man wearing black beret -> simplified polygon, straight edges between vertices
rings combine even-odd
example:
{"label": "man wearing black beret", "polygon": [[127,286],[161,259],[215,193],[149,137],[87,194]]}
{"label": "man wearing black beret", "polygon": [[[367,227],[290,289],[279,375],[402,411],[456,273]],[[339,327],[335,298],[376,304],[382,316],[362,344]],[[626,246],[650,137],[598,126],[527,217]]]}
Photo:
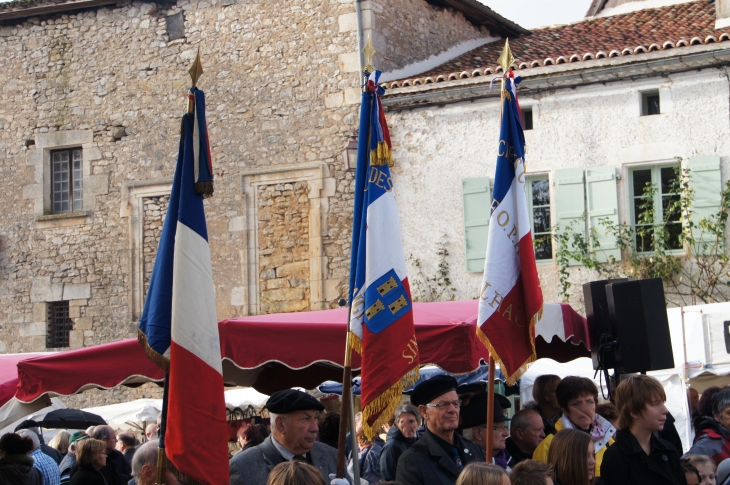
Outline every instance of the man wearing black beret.
{"label": "man wearing black beret", "polygon": [[454,485],[463,467],[472,462],[485,462],[485,457],[477,445],[463,438],[454,431],[458,428],[461,402],[456,391],[457,385],[456,379],[447,375],[438,375],[417,385],[411,394],[411,402],[418,407],[419,411],[426,421],[426,429],[421,438],[409,449],[400,456],[396,471],[396,480],[404,485]]}
{"label": "man wearing black beret", "polygon": [[509,429],[506,424],[509,419],[505,416],[504,409],[511,407],[509,399],[499,394],[494,394],[493,427],[491,431],[486,429],[487,415],[487,392],[474,395],[468,404],[462,408],[461,419],[463,436],[477,444],[486,458],[486,440],[488,432],[492,432],[493,437],[492,456],[493,462],[508,472],[511,468],[510,458],[505,451],[506,445],[506,440],[509,436]]}
{"label": "man wearing black beret", "polygon": [[337,450],[317,441],[319,413],[324,410],[324,406],[317,400],[305,392],[291,389],[277,392],[271,395],[266,404],[271,420],[271,434],[259,445],[235,455],[230,461],[230,485],[266,485],[269,473],[273,467],[283,462],[293,460],[303,460],[319,469],[326,482],[329,483],[328,475],[336,473]]}

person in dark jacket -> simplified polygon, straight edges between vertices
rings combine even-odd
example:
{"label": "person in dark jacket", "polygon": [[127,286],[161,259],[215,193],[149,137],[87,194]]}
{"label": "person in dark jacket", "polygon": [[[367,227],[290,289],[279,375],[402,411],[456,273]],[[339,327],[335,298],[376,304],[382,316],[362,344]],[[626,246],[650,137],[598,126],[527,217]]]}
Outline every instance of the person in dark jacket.
{"label": "person in dark jacket", "polygon": [[100,471],[107,463],[106,443],[97,439],[89,438],[80,442],[77,449],[77,462],[71,472],[71,477],[69,485],[108,485],[105,478]]}
{"label": "person in dark jacket", "polygon": [[469,463],[486,461],[478,446],[455,433],[458,427],[461,402],[456,392],[457,382],[453,376],[439,375],[418,384],[413,391],[411,397],[412,404],[416,405],[426,422],[426,429],[417,442],[399,457],[395,479],[403,485],[453,485],[464,467]]}
{"label": "person in dark jacket", "polygon": [[652,377],[643,375],[635,375],[629,377],[618,385],[615,392],[616,404],[618,408],[620,430],[616,433],[614,445],[607,447],[601,466],[601,475],[606,485],[625,485],[629,484],[644,485],[660,484],[665,485],[687,485],[680,461],[680,454],[672,444],[658,437],[655,433],[663,429],[668,411],[665,405],[666,395],[660,383]]}
{"label": "person in dark jacket", "polygon": [[730,458],[730,388],[724,388],[714,395],[712,401],[712,417],[707,417],[698,424],[695,442],[687,454],[702,455],[708,455],[717,466],[725,459]]}
{"label": "person in dark jacket", "polygon": [[71,436],[69,440],[69,445],[68,452],[59,466],[60,471],[61,485],[65,485],[69,484],[71,471],[75,465],[77,461],[76,455],[79,442],[90,437],[83,431],[76,431]]}
{"label": "person in dark jacket", "polygon": [[395,419],[394,424],[387,433],[386,441],[380,456],[380,465],[381,479],[384,481],[391,481],[395,480],[398,460],[404,451],[411,447],[416,438],[416,432],[421,420],[421,416],[416,407],[409,404],[398,407],[394,413]]}
{"label": "person in dark jacket", "polygon": [[100,471],[109,485],[126,485],[131,478],[131,468],[129,464],[122,453],[116,449],[117,439],[115,431],[111,426],[105,425],[101,425],[95,427],[91,436],[95,439],[103,441],[106,445],[106,449],[107,457],[105,465]]}
{"label": "person in dark jacket", "polygon": [[249,423],[242,426],[237,432],[237,439],[240,450],[243,451],[257,446],[263,442],[263,440],[260,435],[258,427],[254,423]]}
{"label": "person in dark jacket", "polygon": [[556,395],[556,390],[561,381],[560,377],[556,375],[546,374],[538,377],[533,384],[533,397],[538,406],[533,407],[542,416],[546,436],[552,434],[556,433],[555,425],[562,415],[562,411],[558,403]]}
{"label": "person in dark jacket", "polygon": [[[359,476],[364,479],[373,484],[380,481],[381,477],[380,464],[380,458],[383,450],[384,442],[377,436],[372,441],[367,438],[362,428],[357,431],[356,435],[360,449],[358,456]],[[354,476],[351,470],[355,463],[351,460],[347,470]]]}
{"label": "person in dark jacket", "polygon": [[32,440],[20,436],[14,433],[7,433],[0,438],[0,485],[43,485],[43,478],[40,470],[34,467],[34,460],[27,454],[35,448]]}

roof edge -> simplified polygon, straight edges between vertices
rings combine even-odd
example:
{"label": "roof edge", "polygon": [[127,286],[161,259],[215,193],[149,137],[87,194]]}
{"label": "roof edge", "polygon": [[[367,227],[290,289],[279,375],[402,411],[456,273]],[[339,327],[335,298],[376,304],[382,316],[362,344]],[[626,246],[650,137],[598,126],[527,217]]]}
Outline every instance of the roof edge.
{"label": "roof edge", "polygon": [[479,26],[485,26],[489,28],[492,35],[496,34],[502,37],[528,35],[531,31],[502,16],[487,6],[475,0],[426,0],[427,3],[445,8],[450,8],[460,12],[464,15],[466,19]]}

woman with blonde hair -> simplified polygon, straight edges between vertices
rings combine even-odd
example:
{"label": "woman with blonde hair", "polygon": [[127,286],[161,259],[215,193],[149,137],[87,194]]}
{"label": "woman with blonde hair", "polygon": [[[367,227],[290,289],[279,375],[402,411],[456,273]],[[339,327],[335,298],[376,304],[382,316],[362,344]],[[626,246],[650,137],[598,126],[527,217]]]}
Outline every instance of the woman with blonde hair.
{"label": "woman with blonde hair", "polygon": [[64,456],[67,454],[69,446],[69,442],[71,434],[66,430],[62,430],[55,435],[49,443],[50,447],[56,450]]}
{"label": "woman with blonde hair", "polygon": [[482,462],[472,462],[465,467],[460,474],[455,485],[510,485],[510,480],[506,472],[500,467],[494,464]]}
{"label": "woman with blonde hair", "polygon": [[594,443],[589,434],[578,430],[569,428],[560,431],[556,434],[548,451],[548,463],[553,469],[555,485],[593,485],[595,472],[596,460],[594,454]]}
{"label": "woman with blonde hair", "polygon": [[539,376],[534,382],[533,387],[533,397],[537,405],[534,409],[539,412],[543,420],[546,436],[556,432],[555,425],[562,415],[562,411],[558,403],[556,396],[556,390],[562,379],[558,375],[547,374]]}
{"label": "woman with blonde hair", "polygon": [[92,438],[88,438],[78,442],[76,454],[77,458],[76,464],[72,470],[69,485],[107,485],[104,477],[99,470],[106,465],[106,442]]}
{"label": "woman with blonde hair", "polygon": [[318,469],[301,460],[292,460],[276,465],[271,471],[268,476],[267,485],[326,485],[324,478]]}

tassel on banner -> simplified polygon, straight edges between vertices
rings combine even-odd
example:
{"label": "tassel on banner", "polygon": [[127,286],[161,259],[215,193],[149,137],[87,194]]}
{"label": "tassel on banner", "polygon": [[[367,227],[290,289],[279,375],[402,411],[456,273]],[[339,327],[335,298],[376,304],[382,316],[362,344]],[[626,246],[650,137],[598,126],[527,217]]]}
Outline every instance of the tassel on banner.
{"label": "tassel on banner", "polygon": [[138,329],[138,340],[142,345],[145,350],[147,357],[156,365],[167,372],[169,372],[169,360],[162,355],[157,352],[149,346],[146,335],[142,331]]}
{"label": "tassel on banner", "polygon": [[[420,371],[419,367],[415,367],[379,396],[375,399],[366,405],[362,412],[363,413],[362,420],[363,430],[369,440],[373,440],[378,433],[380,429],[389,419],[400,404],[400,400],[403,390],[413,385],[420,377]],[[378,416],[371,426],[369,422],[370,418],[376,415]]]}
{"label": "tassel on banner", "polygon": [[[505,375],[505,378],[507,385],[512,386],[526,371],[529,365],[536,360],[535,338],[531,337],[530,340],[532,351],[531,357],[515,372],[510,376]],[[502,360],[496,352],[493,347],[487,336],[482,331],[478,325],[476,331],[477,336],[479,339],[488,350],[489,354],[500,367],[500,368],[504,368],[504,364]],[[534,336],[534,328],[537,322],[542,318],[544,306],[541,306],[538,312],[532,316],[529,326],[529,331],[531,336]]]}
{"label": "tassel on banner", "polygon": [[356,352],[360,355],[362,355],[363,349],[363,342],[355,333],[351,332],[349,332],[350,344],[350,348]]}
{"label": "tassel on banner", "polygon": [[195,192],[199,195],[204,199],[208,198],[212,196],[214,192],[214,182],[210,181],[201,181],[195,183]]}
{"label": "tassel on banner", "polygon": [[388,146],[386,142],[379,142],[376,149],[372,150],[370,154],[371,158],[370,166],[386,166],[392,167],[394,163],[392,151]]}

